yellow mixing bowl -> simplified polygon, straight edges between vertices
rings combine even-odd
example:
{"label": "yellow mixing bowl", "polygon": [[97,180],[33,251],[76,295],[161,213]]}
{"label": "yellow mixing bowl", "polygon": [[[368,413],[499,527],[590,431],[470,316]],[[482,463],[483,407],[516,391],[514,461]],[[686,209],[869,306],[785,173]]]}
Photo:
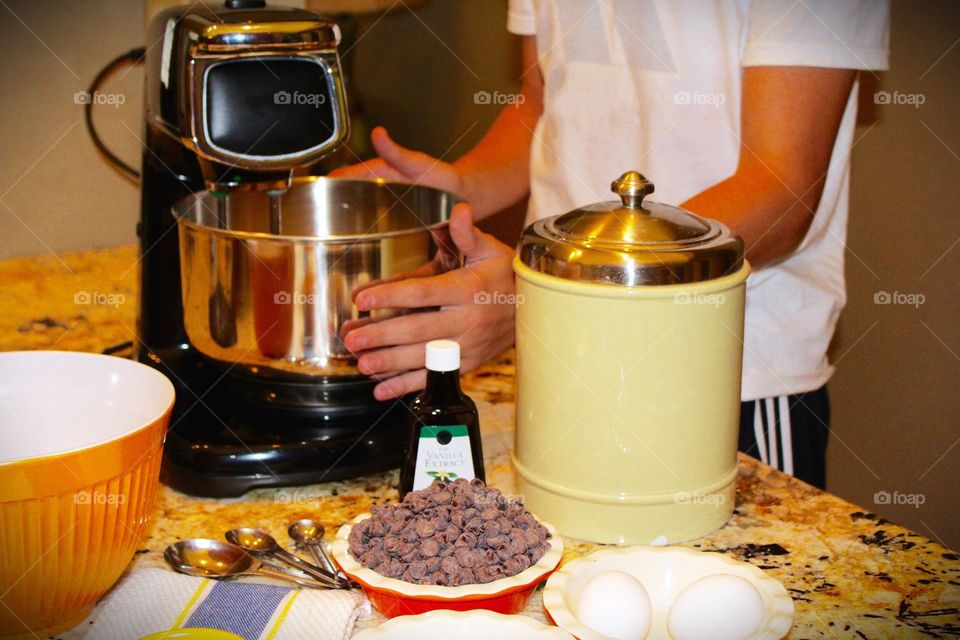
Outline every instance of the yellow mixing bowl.
{"label": "yellow mixing bowl", "polygon": [[174,398],[174,387],[164,375],[145,365],[116,357],[72,352],[39,351],[0,353],[0,626],[0,637],[46,637],[77,625],[121,575],[133,555],[151,515],[158,481],[163,442]]}

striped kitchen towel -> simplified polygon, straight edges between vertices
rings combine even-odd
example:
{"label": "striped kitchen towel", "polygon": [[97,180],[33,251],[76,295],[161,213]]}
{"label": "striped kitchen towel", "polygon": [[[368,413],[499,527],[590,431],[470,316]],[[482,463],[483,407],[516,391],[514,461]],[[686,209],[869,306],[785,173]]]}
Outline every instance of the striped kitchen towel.
{"label": "striped kitchen towel", "polygon": [[359,591],[333,590],[293,589],[265,584],[217,581],[180,575],[167,570],[151,568],[136,570],[124,578],[108,597],[90,625],[83,640],[131,640],[161,631],[179,628],[213,628],[231,632],[249,640],[339,640],[349,638],[357,616],[370,614],[369,603]]}

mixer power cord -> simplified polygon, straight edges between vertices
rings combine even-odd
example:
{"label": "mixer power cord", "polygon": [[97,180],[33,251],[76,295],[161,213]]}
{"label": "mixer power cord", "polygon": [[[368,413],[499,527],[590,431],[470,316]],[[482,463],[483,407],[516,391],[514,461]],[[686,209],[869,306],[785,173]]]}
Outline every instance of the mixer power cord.
{"label": "mixer power cord", "polygon": [[[84,105],[84,116],[87,130],[94,144],[100,153],[118,170],[135,182],[139,182],[141,173],[125,162],[112,152],[102,141],[97,132],[93,122],[92,111],[95,100],[89,98]],[[87,91],[89,96],[94,96],[106,79],[119,69],[126,66],[134,66],[142,63],[146,52],[145,48],[139,46],[115,58],[99,71]]]}

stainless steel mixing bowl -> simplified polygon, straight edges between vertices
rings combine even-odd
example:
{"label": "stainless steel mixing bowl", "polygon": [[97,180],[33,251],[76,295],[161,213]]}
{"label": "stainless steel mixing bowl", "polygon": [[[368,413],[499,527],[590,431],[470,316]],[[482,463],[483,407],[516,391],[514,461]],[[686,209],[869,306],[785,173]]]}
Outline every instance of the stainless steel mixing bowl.
{"label": "stainless steel mixing bowl", "polygon": [[297,179],[286,192],[241,191],[223,195],[205,192],[189,196],[173,206],[179,229],[184,324],[191,343],[206,357],[231,368],[232,372],[260,377],[273,374],[319,377],[334,376],[359,376],[356,361],[341,342],[346,328],[396,315],[392,311],[359,312],[351,300],[356,289],[374,281],[417,270],[435,259],[450,261],[455,254],[445,225],[458,196],[428,187],[378,181],[342,180],[312,177]]}

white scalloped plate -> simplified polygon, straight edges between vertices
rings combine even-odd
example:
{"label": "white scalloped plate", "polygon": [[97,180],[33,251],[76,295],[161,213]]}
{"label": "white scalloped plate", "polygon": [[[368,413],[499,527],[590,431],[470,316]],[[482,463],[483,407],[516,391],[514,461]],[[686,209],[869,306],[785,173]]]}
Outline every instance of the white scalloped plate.
{"label": "white scalloped plate", "polygon": [[598,573],[611,570],[623,571],[632,575],[642,583],[650,595],[653,613],[648,640],[665,640],[669,638],[666,622],[670,607],[678,594],[695,580],[717,573],[730,573],[750,581],[760,591],[766,614],[763,626],[749,640],[780,640],[791,630],[794,614],[794,603],[782,583],[751,564],[735,560],[720,553],[698,551],[681,547],[658,547],[638,546],[598,551],[567,563],[549,578],[543,592],[543,605],[552,621],[581,640],[601,640],[605,637],[578,622],[574,613],[580,591],[587,580]]}
{"label": "white scalloped plate", "polygon": [[421,585],[383,576],[369,568],[364,567],[352,557],[348,550],[348,536],[353,525],[371,516],[370,512],[358,516],[349,523],[340,527],[330,549],[335,561],[347,575],[366,585],[378,590],[391,592],[410,598],[424,599],[475,600],[483,596],[495,596],[504,592],[527,586],[536,583],[556,568],[560,561],[563,551],[563,540],[552,525],[541,522],[551,534],[550,547],[537,562],[518,574],[487,583],[452,587],[436,585]]}
{"label": "white scalloped plate", "polygon": [[425,638],[446,638],[460,640],[487,640],[494,637],[503,640],[574,640],[570,634],[557,627],[546,626],[529,617],[518,615],[506,615],[483,610],[464,612],[438,610],[418,615],[397,617],[379,626],[360,632],[352,640],[421,640]]}

